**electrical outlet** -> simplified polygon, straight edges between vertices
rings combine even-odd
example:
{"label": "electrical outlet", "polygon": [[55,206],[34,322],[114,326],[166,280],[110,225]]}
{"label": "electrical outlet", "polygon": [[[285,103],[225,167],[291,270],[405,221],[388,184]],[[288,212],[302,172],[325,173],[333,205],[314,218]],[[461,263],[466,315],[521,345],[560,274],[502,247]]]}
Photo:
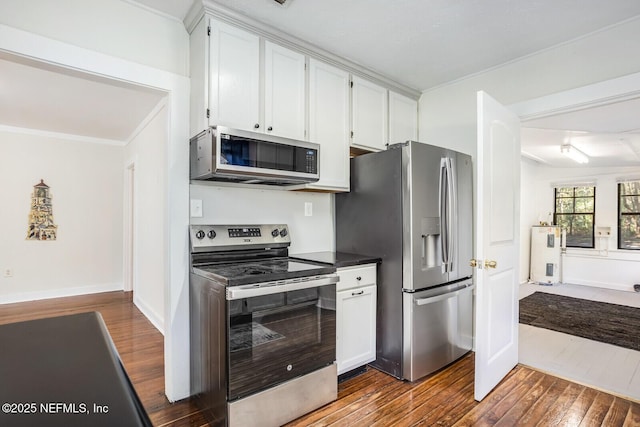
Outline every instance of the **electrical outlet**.
{"label": "electrical outlet", "polygon": [[5,269],[4,270],[4,274],[3,274],[5,278],[8,278],[13,276],[13,270],[11,268],[7,268]]}

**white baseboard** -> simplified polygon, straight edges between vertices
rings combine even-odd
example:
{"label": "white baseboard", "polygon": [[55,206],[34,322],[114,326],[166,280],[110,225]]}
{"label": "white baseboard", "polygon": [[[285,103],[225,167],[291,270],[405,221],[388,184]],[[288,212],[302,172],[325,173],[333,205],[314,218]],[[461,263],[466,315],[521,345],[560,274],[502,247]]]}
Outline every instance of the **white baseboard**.
{"label": "white baseboard", "polygon": [[63,288],[48,290],[17,293],[0,296],[0,305],[14,303],[31,301],[55,298],[74,296],[106,292],[119,291],[123,291],[123,285],[120,281],[116,283],[112,283],[68,288]]}
{"label": "white baseboard", "polygon": [[580,285],[600,288],[616,290],[621,291],[634,292],[633,285],[629,284],[621,284],[606,282],[600,282],[584,280],[583,279],[567,278],[561,283]]}
{"label": "white baseboard", "polygon": [[164,337],[164,324],[163,317],[158,315],[158,314],[139,298],[137,297],[134,291],[133,298],[133,302],[136,306],[142,313],[153,325]]}

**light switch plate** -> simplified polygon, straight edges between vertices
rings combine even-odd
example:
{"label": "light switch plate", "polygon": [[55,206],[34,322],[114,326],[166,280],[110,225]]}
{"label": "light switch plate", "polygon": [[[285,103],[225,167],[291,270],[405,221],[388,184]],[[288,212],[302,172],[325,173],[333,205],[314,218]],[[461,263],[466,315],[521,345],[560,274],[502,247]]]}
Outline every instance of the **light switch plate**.
{"label": "light switch plate", "polygon": [[312,211],[312,203],[310,202],[305,202],[304,207],[304,212],[305,216],[312,216],[313,212]]}
{"label": "light switch plate", "polygon": [[190,202],[190,213],[191,217],[203,217],[202,200],[198,199],[197,199],[191,199]]}

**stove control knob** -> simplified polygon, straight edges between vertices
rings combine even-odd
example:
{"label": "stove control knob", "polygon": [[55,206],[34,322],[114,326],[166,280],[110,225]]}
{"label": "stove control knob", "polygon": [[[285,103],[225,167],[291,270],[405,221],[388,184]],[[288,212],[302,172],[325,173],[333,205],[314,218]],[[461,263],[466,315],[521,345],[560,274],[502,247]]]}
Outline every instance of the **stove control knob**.
{"label": "stove control knob", "polygon": [[200,239],[200,240],[204,238],[205,236],[205,232],[201,230],[200,230],[195,233],[196,238]]}
{"label": "stove control knob", "polygon": [[288,232],[286,228],[282,228],[284,229],[281,229],[279,234],[280,234],[281,237],[286,237],[288,233]]}
{"label": "stove control knob", "polygon": [[215,238],[216,236],[216,232],[214,230],[210,230],[207,234],[207,236],[211,239]]}
{"label": "stove control knob", "polygon": [[273,229],[271,233],[274,238],[278,236],[279,234],[279,230],[277,229]]}

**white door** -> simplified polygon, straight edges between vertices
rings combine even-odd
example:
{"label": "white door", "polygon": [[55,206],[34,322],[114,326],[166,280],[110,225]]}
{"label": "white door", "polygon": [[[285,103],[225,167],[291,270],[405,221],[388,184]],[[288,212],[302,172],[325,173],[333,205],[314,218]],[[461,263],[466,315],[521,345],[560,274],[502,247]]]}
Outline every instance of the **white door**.
{"label": "white door", "polygon": [[265,46],[265,122],[263,131],[267,133],[301,140],[305,138],[305,59],[304,55],[266,41]]}
{"label": "white door", "polygon": [[337,328],[336,351],[337,373],[341,374],[375,360],[376,356],[376,286],[367,286],[343,291],[336,292],[336,316]]}
{"label": "white door", "polygon": [[477,152],[477,174],[476,189],[477,201],[476,236],[476,259],[479,267],[475,270],[476,286],[476,323],[475,388],[475,399],[481,401],[518,362],[518,299],[520,159],[520,125],[518,117],[483,92],[477,92],[478,121]]}
{"label": "white door", "polygon": [[386,149],[386,144],[388,136],[388,98],[387,89],[372,82],[353,76],[352,81],[352,145],[358,148],[361,148],[378,151]]}
{"label": "white door", "polygon": [[412,140],[416,141],[418,138],[417,134],[418,126],[418,102],[415,100],[391,91],[389,91],[389,134],[388,143],[391,144]]}
{"label": "white door", "polygon": [[349,81],[349,74],[345,71],[311,58],[309,64],[309,141],[320,144],[320,180],[316,183],[308,185],[307,187],[324,189],[349,190]]}
{"label": "white door", "polygon": [[261,130],[259,119],[259,37],[255,35],[218,21],[211,20],[210,61],[210,117],[209,124],[214,125],[220,125],[247,130]]}

